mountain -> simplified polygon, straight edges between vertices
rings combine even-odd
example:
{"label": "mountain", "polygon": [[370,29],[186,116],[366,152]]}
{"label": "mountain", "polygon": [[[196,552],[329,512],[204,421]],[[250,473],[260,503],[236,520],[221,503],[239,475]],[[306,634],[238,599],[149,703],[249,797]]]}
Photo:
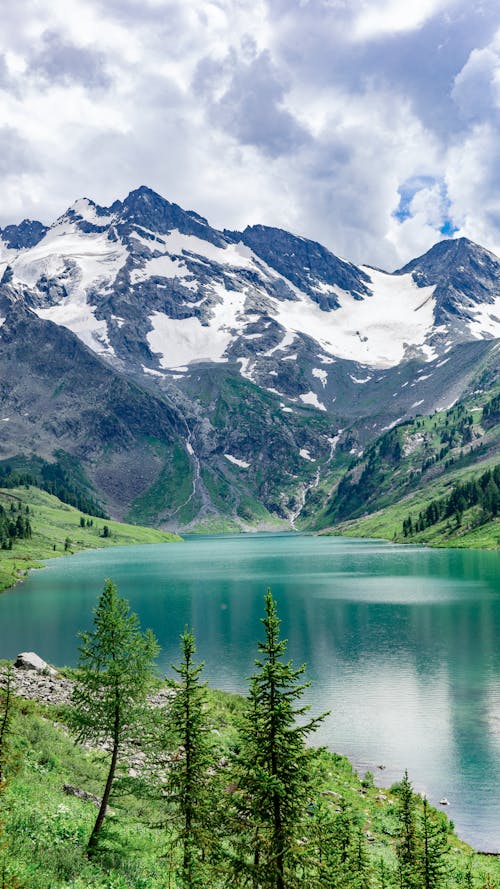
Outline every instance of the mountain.
{"label": "mountain", "polygon": [[[462,397],[492,356],[500,330],[500,259],[467,239],[446,240],[392,274],[343,260],[320,244],[275,228],[255,224],[241,232],[213,229],[205,218],[168,201],[144,186],[106,208],[81,198],[50,227],[30,220],[0,230],[0,358],[6,435],[1,449],[5,458],[31,452],[49,459],[57,449],[74,456],[112,514],[170,527],[217,522],[219,515],[236,524],[300,519],[306,499],[319,498],[322,509],[347,464],[389,428],[418,414],[445,409]],[[37,381],[29,393],[27,378]],[[56,378],[62,388],[55,398]]]}

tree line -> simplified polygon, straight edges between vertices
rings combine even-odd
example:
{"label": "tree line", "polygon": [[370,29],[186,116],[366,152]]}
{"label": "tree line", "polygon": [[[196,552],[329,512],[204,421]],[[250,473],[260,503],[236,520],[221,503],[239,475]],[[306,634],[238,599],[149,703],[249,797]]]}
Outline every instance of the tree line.
{"label": "tree line", "polygon": [[28,505],[24,508],[21,503],[16,503],[12,501],[7,511],[0,503],[0,548],[4,550],[12,548],[15,541],[21,539],[31,539],[32,535],[32,528],[30,520],[30,514]]}
{"label": "tree line", "polygon": [[500,515],[500,464],[496,464],[492,469],[488,469],[478,477],[462,482],[455,483],[451,492],[447,497],[434,499],[415,517],[410,514],[403,520],[402,531],[404,538],[410,537],[446,519],[453,520],[456,528],[462,526],[463,512],[474,507],[479,507],[474,520],[474,526],[478,526],[487,522]]}
{"label": "tree line", "polygon": [[[311,717],[301,700],[308,683],[303,680],[305,665],[296,669],[286,657],[287,643],[281,636],[276,602],[268,589],[264,602],[263,635],[230,756],[222,756],[214,732],[214,719],[201,663],[197,663],[194,633],[186,627],[180,637],[180,662],[173,667],[177,678],[170,682],[171,695],[165,707],[151,707],[147,699],[155,680],[154,665],[159,646],[151,630],[142,631],[138,619],[112,582],[107,580],[94,613],[93,629],[80,634],[80,661],[67,721],[77,740],[92,745],[104,745],[108,753],[107,775],[99,808],[86,844],[87,857],[98,861],[105,840],[108,806],[127,761],[127,752],[139,736],[147,755],[144,779],[138,784],[145,799],[160,801],[164,816],[159,826],[165,836],[165,885],[193,889],[197,887],[247,887],[253,889],[437,889],[446,885],[449,822],[414,794],[407,774],[391,790],[397,800],[396,828],[393,839],[394,856],[377,858],[368,849],[366,825],[341,796],[333,794],[334,800],[321,792],[320,752],[307,743],[326,715]],[[0,790],[5,778],[12,698],[10,669],[0,688]]]}
{"label": "tree line", "polygon": [[37,458],[29,468],[17,468],[8,462],[0,466],[0,486],[7,489],[23,486],[35,486],[57,497],[63,502],[75,507],[82,512],[103,518],[108,517],[97,499],[89,493],[82,489],[82,485],[74,479],[68,470],[59,462],[49,463]]}

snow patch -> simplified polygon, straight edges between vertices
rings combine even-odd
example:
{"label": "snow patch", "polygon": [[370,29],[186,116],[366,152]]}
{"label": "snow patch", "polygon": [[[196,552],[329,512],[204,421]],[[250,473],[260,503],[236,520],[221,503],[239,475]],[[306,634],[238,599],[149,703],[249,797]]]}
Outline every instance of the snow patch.
{"label": "snow patch", "polygon": [[309,450],[304,448],[301,448],[299,452],[299,453],[302,458],[311,462],[317,462],[314,460],[316,459],[311,457]]}
{"label": "snow patch", "polygon": [[115,217],[111,215],[98,215],[96,211],[96,206],[93,202],[86,198],[83,198],[76,201],[71,208],[76,214],[88,222],[97,226],[104,226],[109,225],[114,221]]}
{"label": "snow patch", "polygon": [[295,287],[297,301],[277,304],[277,318],[284,327],[309,336],[316,340],[327,353],[373,366],[384,367],[393,366],[402,360],[408,347],[424,347],[426,337],[433,329],[435,301],[433,297],[434,287],[417,288],[411,274],[395,276],[368,268],[363,268],[371,279],[373,294],[360,301],[345,292],[339,292],[340,308],[325,312],[312,300]]}
{"label": "snow patch", "polygon": [[222,300],[212,306],[213,317],[209,326],[205,325],[196,317],[173,319],[161,312],[154,312],[150,317],[152,329],[147,335],[148,344],[153,352],[159,354],[161,367],[174,368],[196,361],[211,361],[216,362],[225,361],[224,353],[235,335],[241,331],[242,320],[237,318],[241,311],[245,295],[237,291],[225,291],[221,284],[215,288]]}
{"label": "snow patch", "polygon": [[320,380],[324,388],[327,382],[328,376],[327,372],[325,370],[318,368],[312,368],[312,376]]}
{"label": "snow patch", "polygon": [[351,380],[355,383],[358,384],[364,384],[370,381],[373,378],[370,376],[365,377],[367,378],[357,378],[353,375],[349,375]]}
{"label": "snow patch", "polygon": [[237,458],[232,455],[225,453],[224,456],[227,460],[241,468],[247,469],[251,464],[243,460]]}
{"label": "snow patch", "polygon": [[310,391],[306,393],[300,394],[299,398],[304,404],[311,405],[322,411],[326,411],[326,408],[323,403],[320,402],[315,392]]}
{"label": "snow patch", "polygon": [[142,268],[133,269],[130,274],[130,279],[132,284],[142,281],[150,277],[162,277],[172,279],[185,277],[191,274],[182,261],[175,260],[167,255],[147,259]]}

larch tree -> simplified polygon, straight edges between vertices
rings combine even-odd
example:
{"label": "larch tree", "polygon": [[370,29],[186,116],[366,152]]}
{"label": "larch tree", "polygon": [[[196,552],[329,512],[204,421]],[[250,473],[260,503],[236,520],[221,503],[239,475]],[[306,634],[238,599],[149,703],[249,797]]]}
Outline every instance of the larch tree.
{"label": "larch tree", "polygon": [[12,729],[12,722],[14,709],[13,667],[10,662],[5,671],[0,674],[0,789],[3,784],[5,779],[5,771],[8,755],[9,739]]}
{"label": "larch tree", "polygon": [[146,698],[154,674],[153,665],[159,649],[155,637],[149,629],[142,633],[137,615],[131,612],[127,600],[120,597],[114,582],[106,580],[95,611],[93,630],[80,634],[79,672],[74,686],[70,722],[78,741],[98,744],[109,743],[111,750],[109,767],[101,804],[87,846],[89,857],[95,852],[105,816],[117,768],[124,744],[136,738],[145,712]]}

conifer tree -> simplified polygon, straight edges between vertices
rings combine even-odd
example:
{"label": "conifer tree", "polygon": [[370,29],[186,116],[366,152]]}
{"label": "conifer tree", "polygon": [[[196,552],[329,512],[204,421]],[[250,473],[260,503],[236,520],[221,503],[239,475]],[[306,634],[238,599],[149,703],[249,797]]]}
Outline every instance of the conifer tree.
{"label": "conifer tree", "polygon": [[434,823],[431,819],[427,800],[424,796],[421,829],[421,863],[422,885],[423,889],[437,889],[441,886],[445,868],[444,857],[448,847],[446,833],[442,826]]}
{"label": "conifer tree", "polygon": [[353,889],[370,889],[371,885],[371,870],[369,858],[366,847],[366,842],[362,829],[358,828],[355,839],[354,853],[351,864],[351,870],[353,878],[352,883]]}
{"label": "conifer tree", "polygon": [[288,642],[280,639],[280,625],[276,603],[268,589],[265,599],[265,616],[262,620],[265,630],[265,641],[258,644],[260,658],[255,661],[257,669],[250,679],[250,690],[240,732],[240,751],[236,761],[236,797],[239,831],[235,838],[235,854],[233,860],[233,884],[251,885],[260,889],[292,889],[298,882],[299,860],[303,862],[307,851],[304,847],[303,839],[307,805],[313,793],[313,751],[306,747],[306,738],[316,729],[323,716],[297,724],[297,717],[303,717],[309,707],[295,705],[308,684],[299,683],[305,667],[294,669],[291,662],[282,661]]}
{"label": "conifer tree", "polygon": [[399,785],[398,791],[399,795],[398,816],[399,825],[396,849],[398,860],[401,889],[413,889],[417,884],[417,839],[416,816],[416,804],[411,783],[406,769],[403,778]]}
{"label": "conifer tree", "polygon": [[153,662],[159,650],[156,639],[150,630],[141,631],[137,614],[131,613],[127,600],[120,597],[114,583],[107,579],[94,613],[94,631],[79,634],[81,639],[79,665],[80,671],[74,686],[70,722],[78,740],[99,743],[111,741],[111,756],[107,778],[101,804],[87,847],[89,857],[95,851],[105,815],[120,756],[124,743],[136,737],[153,673]]}
{"label": "conifer tree", "polygon": [[196,665],[193,659],[196,651],[195,637],[186,627],[181,636],[182,661],[179,666],[172,666],[180,680],[173,685],[175,693],[169,709],[163,745],[175,750],[175,754],[169,766],[167,784],[168,800],[174,809],[174,820],[177,824],[173,842],[180,845],[182,858],[180,868],[181,885],[187,889],[209,885],[206,880],[209,864],[209,847],[214,841],[215,830],[213,818],[215,804],[212,789],[214,765],[213,747],[208,719],[206,685],[200,681],[204,663]]}

